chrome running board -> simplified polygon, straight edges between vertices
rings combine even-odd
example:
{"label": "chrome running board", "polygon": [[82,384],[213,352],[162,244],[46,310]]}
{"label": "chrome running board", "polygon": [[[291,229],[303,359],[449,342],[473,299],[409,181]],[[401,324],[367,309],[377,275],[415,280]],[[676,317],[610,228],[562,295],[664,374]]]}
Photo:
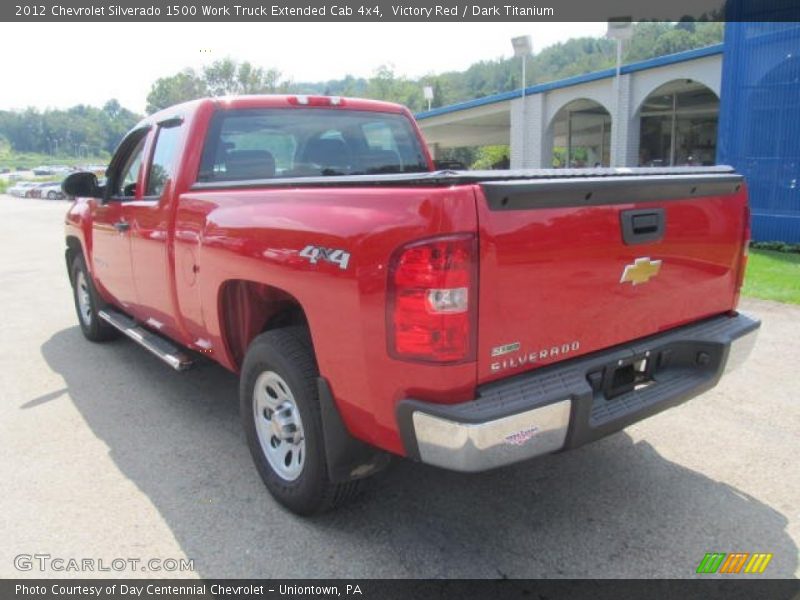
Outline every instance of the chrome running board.
{"label": "chrome running board", "polygon": [[189,356],[168,340],[140,326],[132,319],[120,313],[110,309],[103,309],[98,312],[98,316],[146,349],[177,371],[182,371],[191,367],[193,363]]}

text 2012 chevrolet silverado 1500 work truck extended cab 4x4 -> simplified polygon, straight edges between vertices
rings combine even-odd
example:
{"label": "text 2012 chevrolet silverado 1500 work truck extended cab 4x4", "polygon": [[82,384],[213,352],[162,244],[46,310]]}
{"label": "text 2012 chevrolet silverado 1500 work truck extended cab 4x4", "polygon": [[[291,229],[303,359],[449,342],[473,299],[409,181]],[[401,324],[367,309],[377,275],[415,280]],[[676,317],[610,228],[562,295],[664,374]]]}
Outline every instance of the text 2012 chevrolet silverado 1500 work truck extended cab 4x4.
{"label": "text 2012 chevrolet silverado 1500 work truck extended cab 4x4", "polygon": [[382,468],[391,453],[452,470],[480,471],[588,443],[712,388],[725,371],[746,358],[760,323],[736,311],[746,261],[749,216],[744,183],[730,168],[556,170],[473,172],[436,171],[410,111],[400,106],[366,100],[296,96],[263,96],[202,100],[176,106],[146,118],[124,138],[110,164],[103,187],[88,173],[73,174],[64,183],[65,192],[77,198],[66,217],[66,258],[81,330],[89,340],[103,341],[122,331],[178,370],[188,367],[197,352],[240,374],[241,415],[254,462],[270,493],[293,511],[309,515],[351,497],[360,479]]}

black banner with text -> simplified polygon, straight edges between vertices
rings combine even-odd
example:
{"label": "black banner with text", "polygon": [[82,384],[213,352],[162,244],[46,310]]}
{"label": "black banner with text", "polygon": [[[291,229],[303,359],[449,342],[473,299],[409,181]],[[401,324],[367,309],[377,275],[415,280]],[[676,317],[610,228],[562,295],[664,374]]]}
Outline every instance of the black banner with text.
{"label": "black banner with text", "polygon": [[349,598],[359,600],[391,600],[404,598],[445,600],[450,599],[466,600],[484,598],[557,600],[562,599],[629,600],[645,598],[655,600],[680,598],[684,600],[750,600],[755,598],[775,600],[794,600],[800,592],[800,580],[745,580],[716,578],[703,580],[553,580],[547,581],[525,580],[228,580],[145,580],[85,579],[81,580],[0,580],[0,599],[73,600],[173,599],[177,600],[281,598],[291,600]]}
{"label": "black banner with text", "polygon": [[36,0],[32,2],[0,2],[0,21],[89,21],[105,22],[116,21],[184,21],[265,22],[308,21],[422,22],[531,21],[559,22],[580,21],[606,21],[612,18],[629,17],[635,21],[648,20],[710,20],[789,21],[800,20],[800,2],[793,0],[676,0],[668,2],[657,0],[606,0],[595,2],[580,0],[334,0],[327,1],[299,0],[133,0],[122,2],[99,0]]}

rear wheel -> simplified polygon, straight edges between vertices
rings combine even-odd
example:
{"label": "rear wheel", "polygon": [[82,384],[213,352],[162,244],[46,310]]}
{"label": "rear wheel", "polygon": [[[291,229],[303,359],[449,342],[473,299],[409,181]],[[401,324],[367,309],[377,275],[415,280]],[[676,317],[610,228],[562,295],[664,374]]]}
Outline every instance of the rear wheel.
{"label": "rear wheel", "polygon": [[240,386],[240,409],[249,447],[260,476],[273,497],[291,511],[301,515],[309,515],[326,511],[349,500],[359,489],[359,481],[336,483],[330,482],[325,454],[321,415],[316,384],[318,372],[307,330],[301,327],[288,327],[267,332],[255,338],[247,352],[242,370]]}
{"label": "rear wheel", "polygon": [[48,192],[47,197],[48,199],[53,200],[57,198],[57,193],[53,191],[49,191],[51,192]]}
{"label": "rear wheel", "polygon": [[104,304],[97,294],[90,275],[87,271],[84,258],[80,255],[75,257],[72,263],[71,276],[74,301],[80,327],[84,336],[91,341],[97,342],[106,341],[118,337],[118,332],[111,325],[99,318],[98,313]]}

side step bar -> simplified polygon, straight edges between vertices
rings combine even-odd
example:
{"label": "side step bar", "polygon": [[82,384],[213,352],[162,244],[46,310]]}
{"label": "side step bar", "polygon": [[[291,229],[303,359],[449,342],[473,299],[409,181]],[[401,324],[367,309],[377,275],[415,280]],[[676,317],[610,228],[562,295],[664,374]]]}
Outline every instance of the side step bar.
{"label": "side step bar", "polygon": [[193,363],[189,356],[170,342],[154,333],[147,330],[140,326],[132,319],[120,313],[110,309],[103,309],[98,312],[98,316],[152,353],[177,371],[182,371],[191,367]]}

